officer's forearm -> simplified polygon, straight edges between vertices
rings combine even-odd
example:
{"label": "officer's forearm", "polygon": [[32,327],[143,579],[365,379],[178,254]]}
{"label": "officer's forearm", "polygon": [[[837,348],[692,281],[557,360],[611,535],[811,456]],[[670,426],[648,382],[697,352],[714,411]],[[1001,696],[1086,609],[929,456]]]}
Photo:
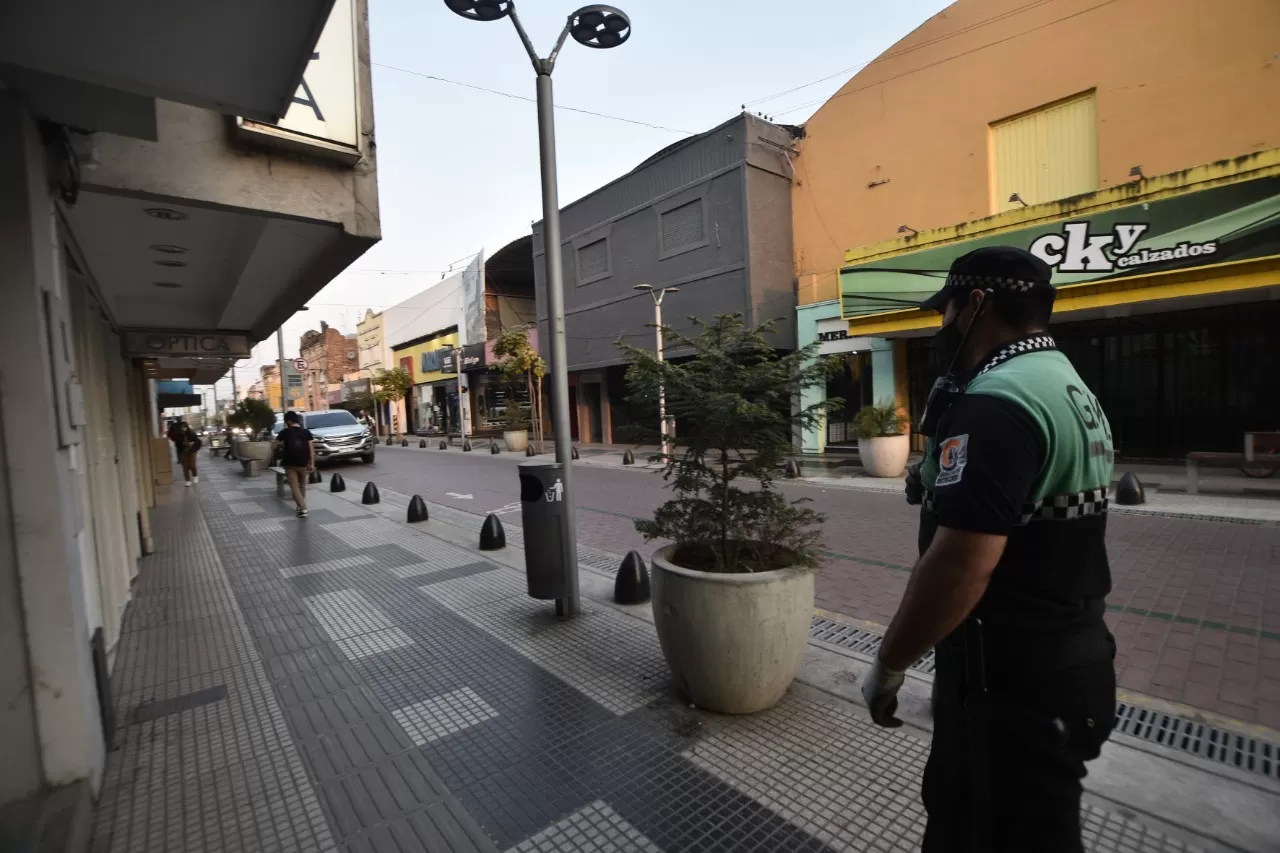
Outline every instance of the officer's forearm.
{"label": "officer's forearm", "polygon": [[986,589],[991,573],[1003,552],[1006,537],[939,528],[930,547],[915,566],[901,604],[887,632],[879,653],[883,665],[892,670],[906,670],[960,625],[978,603]]}

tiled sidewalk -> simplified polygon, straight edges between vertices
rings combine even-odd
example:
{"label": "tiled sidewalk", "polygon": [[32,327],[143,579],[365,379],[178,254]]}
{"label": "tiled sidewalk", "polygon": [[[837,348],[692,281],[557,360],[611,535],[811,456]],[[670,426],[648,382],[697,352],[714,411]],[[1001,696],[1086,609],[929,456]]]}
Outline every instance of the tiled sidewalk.
{"label": "tiled sidewalk", "polygon": [[[159,548],[143,567],[113,682],[120,722],[96,822],[94,851],[212,850],[489,851],[907,851],[917,849],[925,818],[917,793],[928,744],[909,734],[876,729],[854,706],[800,684],[775,710],[743,719],[698,713],[673,697],[651,625],[598,603],[573,623],[556,623],[546,605],[526,598],[521,576],[472,552],[324,493],[313,494],[311,518],[296,521],[267,478],[249,480],[213,465],[196,489],[171,491],[155,514]],[[1087,849],[1153,852],[1190,849],[1117,814],[1085,806]]]}

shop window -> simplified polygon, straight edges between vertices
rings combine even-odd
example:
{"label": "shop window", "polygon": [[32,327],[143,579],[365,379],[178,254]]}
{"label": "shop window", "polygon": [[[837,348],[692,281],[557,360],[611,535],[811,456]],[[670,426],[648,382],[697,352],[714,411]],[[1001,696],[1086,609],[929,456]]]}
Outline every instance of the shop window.
{"label": "shop window", "polygon": [[991,210],[997,212],[1022,207],[1019,202],[1009,200],[1015,194],[1029,206],[1098,190],[1097,115],[1095,94],[1091,91],[991,124],[990,132]]}
{"label": "shop window", "polygon": [[586,284],[610,276],[608,237],[581,246],[577,250],[577,272],[579,285]]}
{"label": "shop window", "polygon": [[691,201],[660,213],[660,257],[662,258],[707,245],[703,201],[700,197]]}

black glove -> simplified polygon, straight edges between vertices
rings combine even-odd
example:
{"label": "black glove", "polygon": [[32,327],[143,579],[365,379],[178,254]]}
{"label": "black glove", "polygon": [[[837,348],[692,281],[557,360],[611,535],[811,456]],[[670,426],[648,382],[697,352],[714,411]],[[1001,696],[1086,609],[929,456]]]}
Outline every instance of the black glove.
{"label": "black glove", "polygon": [[905,492],[907,503],[914,506],[922,504],[924,496],[924,489],[920,473],[920,464],[918,463],[909,468],[905,480]]}

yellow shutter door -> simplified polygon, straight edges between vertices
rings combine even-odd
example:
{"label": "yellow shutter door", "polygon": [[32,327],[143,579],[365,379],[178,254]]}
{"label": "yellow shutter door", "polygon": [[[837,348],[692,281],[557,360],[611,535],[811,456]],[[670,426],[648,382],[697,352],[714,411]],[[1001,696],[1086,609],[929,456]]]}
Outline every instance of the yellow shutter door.
{"label": "yellow shutter door", "polygon": [[992,211],[998,212],[1021,206],[1008,200],[1015,192],[1029,206],[1096,190],[1098,186],[1096,100],[1091,92],[991,125]]}

